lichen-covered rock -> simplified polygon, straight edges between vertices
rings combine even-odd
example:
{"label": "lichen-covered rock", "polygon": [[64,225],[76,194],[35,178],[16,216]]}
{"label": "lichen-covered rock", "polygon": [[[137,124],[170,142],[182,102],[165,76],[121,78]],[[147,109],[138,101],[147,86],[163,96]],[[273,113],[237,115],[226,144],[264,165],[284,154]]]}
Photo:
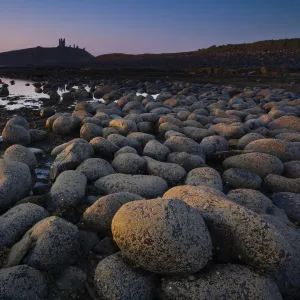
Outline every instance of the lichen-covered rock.
{"label": "lichen-covered rock", "polygon": [[210,127],[210,129],[217,133],[219,135],[223,137],[228,140],[228,139],[235,138],[239,138],[243,136],[244,134],[244,130],[242,126],[238,126],[230,125],[222,123],[220,123]]}
{"label": "lichen-covered rock", "polygon": [[134,148],[137,150],[139,150],[141,146],[139,142],[135,139],[129,138],[130,137],[125,137],[119,134],[110,134],[107,138],[108,141],[112,143],[113,143],[120,148],[127,146],[129,146]]}
{"label": "lichen-covered rock", "polygon": [[114,120],[110,121],[109,126],[114,128],[122,135],[126,135],[132,132],[136,132],[137,131],[137,127],[135,122],[131,120],[121,119],[116,119],[118,120]]}
{"label": "lichen-covered rock", "polygon": [[170,151],[168,147],[162,144],[155,140],[150,140],[145,146],[143,150],[143,155],[146,156],[150,157],[159,161],[165,161]]}
{"label": "lichen-covered rock", "polygon": [[295,160],[284,163],[284,170],[283,175],[288,178],[300,178],[300,161],[293,161]]}
{"label": "lichen-covered rock", "polygon": [[0,246],[5,247],[10,247],[21,239],[22,236],[36,223],[50,215],[44,208],[35,204],[29,203],[24,203],[13,207],[4,214],[0,216]]}
{"label": "lichen-covered rock", "polygon": [[246,169],[252,171],[258,175],[262,178],[266,177],[269,174],[282,174],[283,170],[283,165],[281,161],[278,157],[268,154],[263,153],[259,153],[253,152],[255,153],[249,153],[238,155],[226,158],[223,162],[224,169],[235,168]]}
{"label": "lichen-covered rock", "polygon": [[220,175],[215,169],[208,167],[203,167],[201,168],[197,168],[190,171],[187,176],[185,182],[186,185],[196,186],[200,186],[204,185],[209,186],[221,191],[223,190],[223,186],[222,179]]}
{"label": "lichen-covered rock", "polygon": [[254,141],[261,139],[265,139],[266,138],[262,135],[258,133],[253,133],[253,132],[245,135],[238,140],[238,149],[243,149],[249,144]]}
{"label": "lichen-covered rock", "polygon": [[69,208],[76,207],[83,198],[85,194],[85,190],[87,182],[86,177],[82,173],[78,171],[69,170],[61,173],[57,178],[55,182],[52,186],[50,192],[51,199],[51,203],[49,209],[54,210],[58,208]]}
{"label": "lichen-covered rock", "polygon": [[251,189],[234,189],[236,190],[231,190],[227,195],[228,199],[253,211],[259,214],[264,214],[268,212],[272,209],[272,201],[262,193],[258,191]]}
{"label": "lichen-covered rock", "polygon": [[53,216],[44,219],[36,224],[28,231],[26,233],[20,241],[12,247],[8,258],[7,267],[14,266],[23,263],[40,270],[48,271],[48,270],[56,267],[60,267],[73,264],[77,262],[80,248],[79,241],[79,233],[76,226],[58,217]]}
{"label": "lichen-covered rock", "polygon": [[168,300],[178,299],[179,300],[191,299],[196,300],[217,300],[221,299],[240,300],[256,299],[257,300],[282,300],[282,297],[276,283],[271,279],[254,272],[246,266],[229,264],[218,264],[209,270],[198,275],[187,278],[166,278],[162,279],[161,294],[161,299]]}
{"label": "lichen-covered rock", "polygon": [[269,174],[265,179],[264,181],[264,185],[266,189],[274,193],[279,192],[283,192],[300,193],[300,178],[293,179],[284,177],[279,175],[271,174]]}
{"label": "lichen-covered rock", "polygon": [[95,153],[101,156],[112,158],[114,155],[119,149],[119,147],[113,143],[102,137],[94,137],[90,142],[90,143],[92,146]]}
{"label": "lichen-covered rock", "polygon": [[119,252],[100,261],[96,268],[94,278],[94,282],[98,295],[104,300],[120,299],[129,300],[150,300],[154,299],[156,292],[156,288],[154,279],[151,275],[136,269],[124,262]]}
{"label": "lichen-covered rock", "polygon": [[20,116],[17,116],[13,117],[6,122],[6,125],[14,125],[21,126],[25,128],[27,131],[29,128],[29,124],[25,118]]}
{"label": "lichen-covered rock", "polygon": [[108,194],[120,192],[128,192],[136,194],[148,199],[154,198],[160,196],[165,192],[168,187],[166,181],[162,178],[157,176],[143,175],[116,174],[115,174],[112,174],[101,178],[94,183],[96,190],[100,193],[104,194]]}
{"label": "lichen-covered rock", "polygon": [[3,156],[4,159],[10,161],[14,161],[21,162],[27,165],[32,170],[34,170],[37,164],[37,161],[35,156],[34,153],[27,148],[21,145],[15,144],[6,149]]}
{"label": "lichen-covered rock", "polygon": [[222,176],[224,180],[225,183],[231,187],[236,188],[257,189],[259,189],[261,185],[262,181],[260,177],[256,174],[248,170],[244,169],[234,168],[230,168],[224,172]]}
{"label": "lichen-covered rock", "polygon": [[81,138],[86,140],[89,141],[96,137],[98,137],[102,135],[102,127],[99,126],[95,124],[91,123],[84,123],[80,130],[80,136]]}
{"label": "lichen-covered rock", "polygon": [[211,238],[204,222],[200,214],[195,210],[180,200],[158,198],[150,200],[140,200],[128,203],[122,206],[113,218],[112,225],[112,231],[114,239],[121,250],[123,255],[136,265],[141,267],[146,270],[156,273],[165,274],[171,274],[192,273],[201,270],[209,261],[211,254]]}
{"label": "lichen-covered rock", "polygon": [[283,162],[285,162],[293,160],[300,160],[300,152],[299,148],[293,145],[292,143],[281,140],[268,138],[270,139],[260,139],[252,142],[248,144],[245,148],[245,150],[252,150],[256,152],[258,152],[270,154],[276,156]]}
{"label": "lichen-covered rock", "polygon": [[31,138],[29,133],[27,129],[26,130],[23,126],[15,125],[6,125],[2,132],[2,134],[3,140],[9,144],[18,144],[26,146],[30,144],[31,142]]}
{"label": "lichen-covered rock", "polygon": [[31,267],[23,265],[13,267],[0,270],[0,299],[6,300],[43,300],[47,298],[47,287],[46,280],[41,272]]}
{"label": "lichen-covered rock", "polygon": [[145,159],[147,168],[147,173],[150,175],[158,176],[163,178],[169,184],[167,185],[173,186],[178,184],[184,180],[187,174],[184,168],[177,164],[173,163],[169,163],[157,161],[149,157],[145,156],[143,158]]}
{"label": "lichen-covered rock", "polygon": [[288,129],[290,130],[299,132],[300,130],[300,118],[293,116],[282,116],[273,121],[268,124],[268,128],[271,129]]}
{"label": "lichen-covered rock", "polygon": [[203,147],[205,155],[207,158],[211,158],[214,153],[222,151],[227,151],[229,148],[228,142],[224,137],[215,135],[210,135],[212,136],[204,137],[202,140],[200,144]]}
{"label": "lichen-covered rock", "polygon": [[201,146],[193,140],[189,138],[185,137],[177,136],[172,136],[166,140],[164,144],[166,146],[172,151],[170,152],[184,152],[201,156],[203,157],[204,155],[203,147]]}
{"label": "lichen-covered rock", "polygon": [[18,201],[25,197],[29,191],[32,182],[31,177],[30,169],[26,164],[19,162],[0,159],[0,211],[6,210],[8,208],[13,205]]}
{"label": "lichen-covered rock", "polygon": [[95,181],[102,177],[115,173],[115,172],[111,165],[106,160],[98,158],[89,158],[79,165],[76,170],[84,174],[88,181]]}
{"label": "lichen-covered rock", "polygon": [[88,226],[96,230],[101,234],[105,236],[111,236],[111,223],[113,218],[116,213],[125,203],[137,200],[141,200],[144,198],[133,193],[125,192],[121,192],[119,193],[115,193],[99,198],[94,204],[87,208],[83,215],[83,222]]}
{"label": "lichen-covered rock", "polygon": [[257,214],[240,205],[228,200],[214,189],[209,187],[178,186],[171,189],[164,194],[163,198],[173,198],[180,199],[199,211],[203,217],[209,229],[212,239],[216,258],[220,261],[229,263],[232,259],[239,260],[259,270],[274,272],[280,268],[290,258],[290,248],[283,236],[281,236],[273,225],[266,222]]}
{"label": "lichen-covered rock", "polygon": [[117,173],[132,174],[143,174],[146,170],[147,164],[145,159],[137,154],[133,153],[119,153],[121,154],[116,155],[112,163],[113,168],[115,169]]}

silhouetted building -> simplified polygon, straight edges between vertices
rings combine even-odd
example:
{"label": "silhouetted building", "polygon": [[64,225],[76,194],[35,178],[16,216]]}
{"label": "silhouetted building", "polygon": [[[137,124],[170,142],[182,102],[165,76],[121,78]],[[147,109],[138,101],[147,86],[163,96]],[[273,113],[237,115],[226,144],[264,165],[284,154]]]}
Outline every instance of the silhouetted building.
{"label": "silhouetted building", "polygon": [[59,43],[58,47],[63,48],[65,48],[65,39],[61,39],[63,38],[59,39]]}

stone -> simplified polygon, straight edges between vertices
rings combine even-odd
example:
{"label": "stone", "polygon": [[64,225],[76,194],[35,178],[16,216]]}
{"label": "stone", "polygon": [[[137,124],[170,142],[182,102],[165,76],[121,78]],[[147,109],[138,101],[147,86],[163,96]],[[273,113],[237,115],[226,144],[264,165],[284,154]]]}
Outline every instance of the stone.
{"label": "stone", "polygon": [[110,121],[109,126],[114,128],[117,129],[118,133],[122,135],[127,135],[132,132],[136,132],[137,131],[137,127],[135,122],[131,120],[120,119],[118,120],[114,120]]}
{"label": "stone", "polygon": [[173,163],[169,163],[157,161],[149,157],[145,156],[144,157],[143,157],[146,162],[147,172],[150,175],[158,176],[162,178],[167,182],[169,186],[173,186],[178,184],[184,180],[187,174],[184,168],[177,164]]}
{"label": "stone", "polygon": [[79,125],[80,127],[80,121],[77,117],[73,116],[60,116],[54,120],[52,127],[53,132],[60,135],[70,135]]}
{"label": "stone", "polygon": [[19,162],[0,159],[0,211],[5,210],[12,206],[18,201],[24,198],[28,193],[30,189],[32,183],[30,169],[26,164]]}
{"label": "stone", "polygon": [[139,132],[133,132],[128,135],[129,138],[136,139],[141,145],[143,149],[147,143],[152,140],[155,140],[155,137],[153,135],[145,133]]}
{"label": "stone", "polygon": [[136,194],[148,199],[154,198],[160,196],[165,192],[168,187],[166,181],[162,178],[157,176],[143,175],[116,174],[115,174],[112,174],[101,178],[94,183],[95,188],[99,193],[106,194],[110,194],[120,192],[128,192]]}
{"label": "stone", "polygon": [[264,187],[269,191],[274,192],[272,193],[283,192],[300,193],[300,178],[293,179],[278,175],[272,174],[270,174],[265,178],[264,183]]}
{"label": "stone", "polygon": [[245,169],[231,168],[225,171],[222,176],[225,183],[231,187],[236,188],[257,189],[261,187],[262,180],[257,174]]}
{"label": "stone", "polygon": [[106,258],[100,261],[96,268],[94,278],[94,282],[98,295],[104,300],[118,299],[131,300],[150,300],[154,299],[156,288],[154,278],[152,276],[132,267],[123,261],[122,256],[118,253]]}
{"label": "stone", "polygon": [[47,132],[43,130],[33,129],[29,129],[28,131],[30,135],[31,139],[32,144],[33,143],[42,141],[46,139],[48,135],[48,133]]}
{"label": "stone", "polygon": [[88,181],[91,182],[95,181],[102,177],[115,173],[115,171],[110,164],[106,160],[99,158],[89,158],[84,161],[78,166],[76,170],[84,174]]}
{"label": "stone", "polygon": [[94,251],[96,253],[99,255],[103,255],[108,256],[116,253],[120,251],[119,250],[117,246],[113,240],[112,237],[106,237],[103,239],[95,246]]}
{"label": "stone", "polygon": [[85,225],[92,228],[104,236],[111,236],[111,223],[113,218],[116,213],[125,203],[138,200],[142,200],[144,198],[133,193],[125,192],[121,192],[119,193],[113,193],[109,195],[99,198],[94,204],[87,208],[83,215],[83,221]]}
{"label": "stone", "polygon": [[177,164],[184,168],[187,172],[191,171],[193,169],[206,166],[205,161],[201,156],[191,154],[184,152],[174,152],[169,154],[167,160],[168,162]]}
{"label": "stone", "polygon": [[27,130],[29,129],[29,124],[25,118],[20,116],[16,116],[14,117],[13,117],[7,121],[6,125],[11,125],[15,126],[15,125],[23,127]]}
{"label": "stone", "polygon": [[238,149],[245,149],[246,146],[252,142],[260,139],[264,139],[266,138],[262,135],[258,133],[249,133],[245,135],[238,140],[238,146],[237,144]]}
{"label": "stone", "polygon": [[218,123],[220,124],[213,125],[209,128],[211,129],[219,135],[223,137],[228,140],[228,139],[235,138],[240,138],[244,135],[244,131],[242,127],[241,126],[237,126],[229,125],[222,123]]}
{"label": "stone", "polygon": [[3,141],[8,143],[9,144],[18,144],[26,146],[30,144],[31,142],[31,137],[27,129],[26,130],[23,126],[15,125],[6,125],[2,132]]}
{"label": "stone", "polygon": [[48,117],[46,118],[53,116],[55,113],[55,111],[53,107],[45,107],[41,109],[40,112],[40,116],[43,117]]}
{"label": "stone", "polygon": [[49,209],[53,211],[59,208],[72,208],[77,206],[84,197],[87,181],[86,177],[82,173],[78,171],[69,170],[61,173],[57,178],[55,182],[52,186],[50,192],[51,201]]}
{"label": "stone", "polygon": [[6,267],[10,267],[22,263],[40,270],[48,271],[55,268],[73,264],[77,262],[79,255],[80,246],[79,241],[79,233],[76,226],[58,217],[53,216],[44,219],[39,222],[30,229],[17,244],[14,245],[11,249]]}
{"label": "stone", "polygon": [[159,161],[165,161],[170,151],[168,147],[162,144],[155,140],[150,140],[145,146],[143,150],[143,155],[146,156],[150,157]]}
{"label": "stone", "polygon": [[223,299],[238,300],[242,299],[271,300],[282,300],[281,294],[275,282],[271,279],[254,272],[246,266],[229,264],[217,264],[208,270],[195,276],[191,276],[186,278],[162,278],[161,293],[162,299],[166,300],[181,299],[214,300]]}
{"label": "stone", "polygon": [[283,165],[281,161],[278,157],[269,154],[254,152],[256,153],[249,153],[232,156],[227,158],[223,161],[223,165],[225,169],[234,168],[245,169],[249,170],[263,178],[270,174],[277,174],[279,175],[283,173]]}
{"label": "stone", "polygon": [[129,146],[124,146],[126,147],[123,147],[116,152],[114,156],[115,157],[116,157],[120,154],[130,153],[133,154],[138,154],[137,150]]}
{"label": "stone", "polygon": [[166,140],[164,144],[166,146],[169,148],[171,152],[184,152],[196,155],[198,155],[203,157],[204,153],[202,146],[201,146],[193,140],[189,138],[185,137],[177,136],[172,136]]}
{"label": "stone", "polygon": [[96,137],[102,136],[102,127],[99,126],[95,124],[91,123],[86,123],[84,124],[83,124],[80,130],[80,138],[84,139],[88,141],[89,141]]}
{"label": "stone", "polygon": [[[116,171],[117,173],[130,174],[143,174],[146,170],[147,164],[145,159],[137,154],[133,153],[117,153],[117,154],[112,162],[112,166]],[[123,149],[123,148],[119,150],[119,151]]]}
{"label": "stone", "polygon": [[21,145],[15,144],[6,149],[3,156],[4,159],[10,161],[15,161],[23,163],[27,165],[32,170],[36,169],[37,164],[36,155],[35,157],[34,153],[27,148]]}
{"label": "stone", "polygon": [[299,132],[300,130],[300,118],[293,116],[282,116],[273,121],[268,124],[268,128],[272,130],[275,129],[288,129],[290,130]]}
{"label": "stone", "polygon": [[221,191],[223,190],[223,186],[222,179],[220,175],[215,169],[208,167],[204,167],[200,168],[197,168],[190,171],[187,175],[185,182],[186,185],[197,186],[203,186],[203,185],[215,188],[216,189]]}
{"label": "stone", "polygon": [[120,208],[114,217],[112,223],[112,229],[113,237],[118,246],[121,250],[123,255],[136,265],[150,272],[161,274],[187,274],[196,272],[205,267],[211,257],[212,251],[211,239],[206,226],[201,216],[198,212],[182,201],[174,199],[163,199],[159,198],[150,200],[140,200],[127,203]]}
{"label": "stone", "polygon": [[56,281],[57,286],[59,290],[66,291],[72,291],[80,289],[84,287],[87,280],[87,276],[86,272],[79,268],[72,266],[68,266],[68,267],[64,269],[62,273]]}
{"label": "stone", "polygon": [[9,268],[1,269],[0,272],[0,298],[4,300],[6,299],[17,300],[43,300],[47,298],[47,287],[46,280],[41,272],[31,267],[24,265],[20,265]]}
{"label": "stone", "polygon": [[125,137],[119,134],[110,134],[107,139],[109,142],[113,143],[120,148],[127,146],[129,146],[135,148],[136,150],[140,150],[141,145],[140,144],[137,140],[131,138]]}
{"label": "stone", "polygon": [[220,136],[214,135],[210,135],[212,136],[204,137],[202,140],[200,144],[203,148],[205,155],[208,159],[211,159],[213,154],[217,152],[223,151],[227,151],[229,148],[228,141],[224,138]]}
{"label": "stone", "polygon": [[34,225],[41,220],[49,216],[49,213],[45,209],[38,205],[29,203],[21,204],[15,206],[9,210],[4,214],[0,216],[0,246],[5,247],[10,247],[20,240],[25,233]]}
{"label": "stone", "polygon": [[291,178],[295,179],[296,178],[300,178],[300,161],[293,161],[295,160],[284,163],[284,169],[283,176],[288,177],[286,178]]}
{"label": "stone", "polygon": [[91,140],[90,143],[92,146],[95,153],[99,155],[104,157],[113,158],[115,153],[119,150],[119,147],[113,143],[102,137],[96,137]]}

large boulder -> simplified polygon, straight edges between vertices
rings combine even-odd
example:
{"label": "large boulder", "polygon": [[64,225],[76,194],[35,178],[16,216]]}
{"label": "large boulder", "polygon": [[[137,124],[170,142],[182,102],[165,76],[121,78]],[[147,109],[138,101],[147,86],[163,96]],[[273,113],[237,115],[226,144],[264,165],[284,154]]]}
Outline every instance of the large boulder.
{"label": "large boulder", "polygon": [[23,126],[15,125],[6,125],[2,132],[2,134],[3,140],[9,144],[20,144],[25,146],[30,144],[31,142],[31,137],[27,129],[26,130]]}
{"label": "large boulder", "polygon": [[113,218],[116,213],[125,203],[137,200],[141,200],[144,198],[133,193],[125,192],[121,192],[119,193],[115,193],[99,198],[94,204],[87,208],[83,215],[83,222],[89,227],[94,229],[101,234],[105,236],[111,236],[111,223]]}
{"label": "large boulder", "polygon": [[291,143],[283,140],[274,139],[268,138],[270,139],[259,139],[248,144],[245,148],[245,150],[252,150],[256,152],[260,152],[270,154],[276,156],[283,162],[287,162],[293,160],[300,160],[300,152],[299,148],[295,146]]}
{"label": "large boulder", "polygon": [[201,146],[193,140],[189,138],[185,137],[177,136],[172,136],[166,140],[164,144],[165,145],[172,151],[170,152],[184,152],[197,155],[202,156],[204,155],[204,151],[202,146]]}
{"label": "large boulder", "polygon": [[141,145],[144,148],[147,143],[152,140],[155,140],[155,137],[153,135],[145,133],[139,132],[133,132],[128,135],[129,138],[136,139]]}
{"label": "large boulder", "polygon": [[94,282],[98,295],[104,300],[118,299],[143,300],[150,300],[154,299],[156,292],[155,282],[153,276],[134,268],[124,262],[119,252],[100,261],[96,268],[94,278]]}
{"label": "large boulder", "polygon": [[14,125],[21,126],[25,128],[27,131],[29,128],[29,124],[25,118],[20,116],[16,116],[12,118],[7,121],[6,125]]}
{"label": "large boulder", "polygon": [[87,123],[83,124],[80,130],[80,136],[81,138],[86,140],[89,141],[96,137],[98,137],[102,135],[102,127],[98,126],[98,125],[91,123]]}
{"label": "large boulder", "polygon": [[80,126],[80,119],[77,118],[79,117],[73,116],[62,116],[64,115],[60,116],[54,120],[52,127],[53,132],[60,135],[68,135],[72,133],[76,129]]}
{"label": "large boulder", "polygon": [[187,175],[185,182],[186,185],[197,186],[203,186],[203,185],[212,187],[216,189],[221,191],[223,190],[223,186],[222,179],[220,175],[215,169],[208,167],[204,167],[200,168],[197,168],[190,171]]}
{"label": "large boulder", "polygon": [[291,116],[282,116],[273,121],[268,124],[268,128],[271,129],[288,129],[292,131],[296,131],[299,132],[300,130],[300,119],[299,117]]}
{"label": "large boulder", "polygon": [[132,132],[136,132],[137,131],[137,127],[135,122],[131,120],[121,119],[118,119],[110,121],[109,126],[117,129],[118,133],[122,135],[126,135]]}
{"label": "large boulder", "polygon": [[120,148],[127,146],[129,146],[134,148],[137,150],[139,150],[141,146],[139,142],[135,139],[129,138],[130,137],[125,137],[119,134],[110,134],[107,139],[109,142],[113,143]]}
{"label": "large boulder", "polygon": [[168,162],[177,164],[184,168],[187,172],[191,171],[193,169],[206,166],[205,161],[202,157],[197,155],[191,154],[184,152],[174,152],[169,154],[167,160]]}
{"label": "large boulder", "polygon": [[254,133],[252,132],[245,135],[238,140],[238,149],[243,149],[249,144],[254,141],[261,139],[265,139],[266,138],[262,135],[258,133]]}
{"label": "large boulder", "polygon": [[6,149],[3,156],[4,159],[10,161],[14,161],[21,162],[27,165],[32,170],[34,170],[37,164],[37,161],[35,156],[34,153],[27,148],[21,145],[15,144]]}
{"label": "large boulder", "polygon": [[6,210],[8,208],[13,205],[18,201],[25,197],[29,191],[32,183],[30,169],[26,164],[19,162],[0,159],[0,211]]}
{"label": "large boulder", "polygon": [[264,183],[264,187],[269,191],[274,192],[272,193],[283,192],[300,193],[300,178],[293,179],[278,175],[274,174],[270,174],[265,178]]}
{"label": "large boulder", "polygon": [[58,217],[53,216],[44,219],[31,228],[18,243],[13,246],[9,254],[7,265],[7,267],[14,266],[22,263],[38,269],[47,271],[55,268],[73,264],[77,262],[80,248],[79,241],[79,232],[76,226]]}
{"label": "large boulder", "polygon": [[55,182],[52,186],[50,192],[51,202],[48,208],[53,211],[59,208],[69,208],[76,207],[83,198],[85,194],[85,192],[87,181],[86,177],[81,172],[77,171],[69,170],[70,171],[65,171],[60,174],[57,178]]}
{"label": "large boulder", "polygon": [[30,135],[31,139],[32,144],[33,143],[42,141],[46,139],[48,134],[47,132],[43,130],[33,129],[29,129],[28,131]]}
{"label": "large boulder", "polygon": [[0,270],[0,299],[7,300],[42,300],[47,299],[47,286],[46,279],[43,274],[39,271],[31,267],[23,265],[13,267]]}
{"label": "large boulder", "polygon": [[[133,153],[119,153],[118,154],[119,150],[112,163],[113,168],[119,173],[130,174],[143,174],[146,170],[146,168],[147,164],[145,159],[137,154]],[[119,149],[122,150],[123,148]]]}
{"label": "large boulder", "polygon": [[229,147],[228,145],[228,141],[224,138],[221,136],[216,135],[213,135],[203,138],[200,144],[203,148],[203,150],[207,158],[211,158],[214,153],[222,151],[227,151]]}
{"label": "large boulder", "polygon": [[156,273],[163,274],[179,274],[196,272],[202,269],[208,262],[210,258],[212,249],[211,240],[209,233],[201,216],[198,212],[180,200],[158,198],[151,200],[141,200],[127,203],[121,207],[114,217],[112,223],[112,231],[114,239],[121,250],[123,255],[135,264],[146,270]]}
{"label": "large boulder", "polygon": [[58,154],[50,170],[50,178],[53,180],[62,172],[66,170],[76,169],[82,162],[89,158],[93,153],[93,149],[91,145],[84,140],[80,139],[67,146],[63,151]]}
{"label": "large boulder", "polygon": [[279,175],[283,173],[283,164],[279,158],[275,156],[268,154],[262,153],[258,153],[249,153],[232,156],[227,158],[223,161],[223,165],[225,169],[235,168],[244,169],[250,170],[258,175],[262,178],[266,177],[269,174],[279,174]]}
{"label": "large boulder", "polygon": [[218,123],[220,124],[212,125],[210,129],[214,131],[219,135],[223,137],[228,140],[228,139],[235,138],[240,138],[244,135],[244,131],[242,126],[238,126],[230,125],[223,123]]}
{"label": "large boulder", "polygon": [[280,235],[272,224],[266,222],[257,214],[233,202],[227,200],[224,195],[212,188],[206,187],[179,186],[171,189],[163,195],[164,198],[175,198],[180,199],[199,211],[203,217],[209,229],[212,239],[216,258],[220,261],[225,262],[230,262],[233,258],[237,261],[241,261],[259,270],[264,270],[270,272],[274,272],[280,268],[290,258],[290,248],[284,237]]}
{"label": "large boulder", "polygon": [[128,192],[136,194],[148,199],[154,198],[160,196],[165,192],[168,187],[167,183],[163,178],[155,176],[145,175],[138,175],[120,174],[112,174],[99,179],[93,184],[98,192],[104,194],[108,194],[120,192]]}
{"label": "large boulder", "polygon": [[295,160],[284,163],[284,171],[283,175],[288,178],[300,178],[300,161],[293,161]]}
{"label": "large boulder", "polygon": [[165,161],[170,151],[168,147],[155,140],[150,140],[145,146],[143,150],[143,155],[146,156],[150,157],[159,161]]}
{"label": "large boulder", "polygon": [[95,153],[101,156],[107,157],[109,158],[113,158],[115,153],[119,150],[119,147],[113,143],[102,137],[94,137],[90,142],[90,143],[92,146]]}
{"label": "large boulder", "polygon": [[161,294],[162,299],[167,300],[179,299],[216,300],[224,299],[237,300],[245,300],[249,299],[262,300],[282,300],[282,297],[276,283],[271,279],[254,272],[246,266],[229,264],[220,264],[213,267],[207,271],[191,278],[166,278],[162,279]]}
{"label": "large boulder", "polygon": [[41,220],[49,216],[49,213],[43,208],[35,204],[29,203],[24,203],[13,207],[4,214],[0,216],[0,246],[5,247],[10,247],[20,240],[23,235],[34,225]]}
{"label": "large boulder", "polygon": [[95,181],[107,175],[115,173],[115,171],[110,164],[106,160],[99,158],[89,158],[79,165],[76,170],[80,172],[85,175],[88,181]]}
{"label": "large boulder", "polygon": [[169,184],[167,185],[173,186],[178,184],[184,180],[187,174],[184,168],[179,165],[175,163],[169,163],[157,161],[149,157],[145,156],[144,157],[145,162],[146,160],[147,172],[150,176],[151,175],[162,177]]}
{"label": "large boulder", "polygon": [[225,183],[231,187],[236,188],[238,188],[259,189],[261,185],[262,181],[260,177],[256,174],[248,170],[244,169],[234,168],[230,168],[224,172],[222,176],[224,180]]}

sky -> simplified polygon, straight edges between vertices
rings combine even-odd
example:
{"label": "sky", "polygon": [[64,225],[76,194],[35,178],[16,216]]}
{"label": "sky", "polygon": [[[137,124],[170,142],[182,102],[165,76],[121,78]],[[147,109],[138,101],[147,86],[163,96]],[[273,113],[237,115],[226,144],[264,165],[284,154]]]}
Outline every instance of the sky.
{"label": "sky", "polygon": [[300,38],[300,0],[155,0],[86,0],[82,1],[66,0],[0,0],[0,52],[39,46],[52,47],[58,45],[58,38],[66,38],[66,45],[75,44],[88,51],[95,56],[108,53],[127,53],[131,54],[146,53],[161,53],[191,51],[217,45],[251,42],[265,39]]}

